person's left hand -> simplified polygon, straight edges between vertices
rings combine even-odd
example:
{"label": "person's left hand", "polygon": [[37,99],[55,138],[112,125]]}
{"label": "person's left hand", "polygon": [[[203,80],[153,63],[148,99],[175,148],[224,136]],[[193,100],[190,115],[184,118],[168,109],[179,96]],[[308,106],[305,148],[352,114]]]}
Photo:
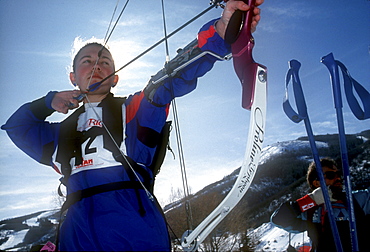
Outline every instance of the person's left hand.
{"label": "person's left hand", "polygon": [[[223,12],[222,15],[221,19],[216,23],[215,28],[218,34],[223,38],[224,38],[226,29],[227,27],[231,17],[236,10],[247,11],[251,8],[247,4],[243,2],[245,1],[233,0],[226,1],[227,2]],[[254,14],[251,25],[251,32],[255,31],[259,21],[260,21],[260,9],[257,7],[253,8],[253,14]],[[255,6],[261,5],[264,1],[265,0],[256,0]]]}

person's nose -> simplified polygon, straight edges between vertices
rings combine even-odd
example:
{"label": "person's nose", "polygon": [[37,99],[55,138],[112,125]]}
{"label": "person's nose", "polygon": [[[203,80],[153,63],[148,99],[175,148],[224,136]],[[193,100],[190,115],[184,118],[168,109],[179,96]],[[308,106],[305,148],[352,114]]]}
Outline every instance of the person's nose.
{"label": "person's nose", "polygon": [[93,70],[94,71],[101,71],[101,65],[100,67],[99,63],[98,63],[94,65]]}
{"label": "person's nose", "polygon": [[335,182],[336,182],[339,181],[337,182],[342,182],[342,177],[337,175],[335,178]]}

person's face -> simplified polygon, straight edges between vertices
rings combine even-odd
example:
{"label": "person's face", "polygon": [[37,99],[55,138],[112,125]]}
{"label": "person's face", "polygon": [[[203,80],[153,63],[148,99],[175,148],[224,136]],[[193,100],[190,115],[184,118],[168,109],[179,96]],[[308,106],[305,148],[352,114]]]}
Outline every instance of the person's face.
{"label": "person's face", "polygon": [[[342,183],[341,174],[337,167],[333,166],[333,169],[328,167],[322,167],[326,184],[327,186],[342,187]],[[318,178],[315,182],[318,183],[317,186],[318,188],[320,185],[320,183]]]}
{"label": "person's face", "polygon": [[[101,54],[98,60],[98,54],[101,47],[98,45],[91,45],[82,49],[79,53],[75,61],[75,72],[70,73],[70,79],[72,83],[77,85],[82,92],[88,92],[88,86],[100,81],[110,74],[114,72],[114,63],[113,59],[111,55],[108,51],[104,49]],[[102,83],[99,88],[88,94],[90,95],[94,94],[98,95],[101,94],[107,94],[110,90],[111,87],[115,86],[118,81],[118,77],[119,76],[115,75],[110,78]]]}

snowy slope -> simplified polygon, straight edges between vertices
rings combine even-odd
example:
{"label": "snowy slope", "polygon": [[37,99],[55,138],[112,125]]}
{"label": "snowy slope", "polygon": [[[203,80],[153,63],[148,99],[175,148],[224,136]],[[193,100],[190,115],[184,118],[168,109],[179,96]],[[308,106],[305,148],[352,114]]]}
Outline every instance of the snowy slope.
{"label": "snowy slope", "polygon": [[[20,217],[6,221],[2,221],[3,224],[0,225],[0,241],[3,243],[0,243],[0,250],[11,251],[22,251],[29,250],[31,244],[35,242],[39,244],[44,243],[49,239],[55,239],[52,237],[54,234],[54,228],[58,221],[55,217],[58,210],[54,210],[50,211],[44,211],[36,215],[31,214],[28,218],[24,218]],[[32,236],[36,231],[41,231],[38,240],[32,241],[28,241],[31,243],[25,244],[25,239],[27,235]],[[51,232],[51,235],[48,234]]]}
{"label": "snowy slope", "polygon": [[[248,232],[248,235],[258,239],[260,243],[256,247],[255,251],[270,251],[281,252],[286,251],[289,245],[289,233],[284,230],[279,228],[275,226],[271,223],[264,223],[259,227],[255,229]],[[291,243],[290,241],[291,246],[295,247],[298,252],[298,249],[303,246],[307,246],[307,248],[311,246],[310,240],[306,232],[303,233],[291,234]]]}
{"label": "snowy slope", "polygon": [[[22,243],[29,229],[25,229],[17,232],[13,232],[9,231],[9,232],[7,235],[8,239],[5,243],[0,246],[0,250],[4,250],[11,251],[7,249],[15,247],[19,244]],[[0,234],[1,238],[3,235],[1,232]]]}

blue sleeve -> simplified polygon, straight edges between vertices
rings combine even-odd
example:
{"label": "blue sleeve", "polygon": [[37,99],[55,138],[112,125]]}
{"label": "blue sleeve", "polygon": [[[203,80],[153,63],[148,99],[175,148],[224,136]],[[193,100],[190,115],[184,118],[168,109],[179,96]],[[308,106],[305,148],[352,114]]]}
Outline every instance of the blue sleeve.
{"label": "blue sleeve", "polygon": [[[218,59],[213,56],[208,54],[193,62],[183,69],[174,77],[167,79],[163,85],[158,88],[154,96],[153,101],[155,104],[164,105],[170,103],[173,98],[180,97],[189,93],[195,89],[197,84],[197,78],[201,77],[211,70],[213,66]],[[199,31],[197,39],[198,43],[197,47],[202,51],[210,51],[218,55],[223,56],[227,55],[231,49],[229,45],[219,36],[215,30],[214,25],[217,19],[215,19],[204,25]]]}
{"label": "blue sleeve", "polygon": [[[137,162],[146,165],[151,164],[154,153],[156,149],[156,145],[159,134],[164,124],[168,114],[168,106],[172,99],[176,97],[180,97],[189,93],[196,88],[198,78],[204,75],[211,70],[214,64],[218,59],[210,54],[206,54],[181,70],[173,77],[166,79],[158,88],[156,87],[154,96],[150,102],[145,95],[144,91],[129,97],[126,102],[126,119],[127,127],[126,131],[127,135],[125,141],[127,148],[128,155]],[[204,25],[200,30],[195,45],[191,48],[197,51],[210,51],[220,56],[224,56],[230,53],[230,47],[217,33],[214,28],[215,19]]]}
{"label": "blue sleeve", "polygon": [[146,99],[143,92],[139,92],[128,97],[125,104],[126,106],[126,134],[125,143],[127,147],[127,152],[128,156],[138,163],[147,166],[151,164],[160,136],[161,129],[165,123],[168,113],[168,106],[155,106]]}
{"label": "blue sleeve", "polygon": [[7,121],[0,129],[6,130],[8,135],[15,145],[32,158],[38,162],[48,165],[51,165],[51,156],[58,138],[59,127],[59,123],[50,123],[45,120],[45,118],[54,112],[50,104],[55,92],[50,92],[47,96],[21,106]]}

